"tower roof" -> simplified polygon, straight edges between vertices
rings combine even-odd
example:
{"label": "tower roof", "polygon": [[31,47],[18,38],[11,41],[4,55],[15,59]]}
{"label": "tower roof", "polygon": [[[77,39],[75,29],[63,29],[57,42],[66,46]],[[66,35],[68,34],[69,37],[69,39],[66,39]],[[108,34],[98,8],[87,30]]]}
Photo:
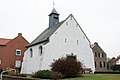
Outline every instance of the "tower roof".
{"label": "tower roof", "polygon": [[52,14],[58,14],[59,15],[55,9],[54,7],[52,11],[49,15],[50,16]]}

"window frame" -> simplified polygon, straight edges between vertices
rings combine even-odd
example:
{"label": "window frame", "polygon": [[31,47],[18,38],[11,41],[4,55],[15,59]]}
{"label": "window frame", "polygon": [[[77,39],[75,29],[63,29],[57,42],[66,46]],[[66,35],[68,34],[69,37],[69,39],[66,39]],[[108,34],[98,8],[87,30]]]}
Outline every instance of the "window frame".
{"label": "window frame", "polygon": [[[21,56],[22,54],[22,53],[21,49],[16,49],[16,56]],[[18,50],[20,53],[21,54],[18,54]]]}
{"label": "window frame", "polygon": [[16,60],[15,62],[15,66],[16,68],[20,68],[21,66],[21,60]]}

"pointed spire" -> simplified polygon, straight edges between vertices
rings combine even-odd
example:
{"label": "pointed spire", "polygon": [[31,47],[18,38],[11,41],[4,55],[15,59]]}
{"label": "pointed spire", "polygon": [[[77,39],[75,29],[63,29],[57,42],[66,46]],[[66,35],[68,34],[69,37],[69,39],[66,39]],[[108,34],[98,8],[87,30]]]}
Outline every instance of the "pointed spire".
{"label": "pointed spire", "polygon": [[58,14],[59,15],[55,9],[54,7],[52,11],[49,15],[50,16],[52,14]]}
{"label": "pointed spire", "polygon": [[52,14],[58,14],[59,15],[55,9],[55,4],[53,0],[53,9],[51,13],[50,12],[49,16]]}
{"label": "pointed spire", "polygon": [[52,14],[53,13],[58,14],[56,10],[55,9],[54,7],[51,13]]}
{"label": "pointed spire", "polygon": [[55,6],[55,4],[53,0],[53,9]]}

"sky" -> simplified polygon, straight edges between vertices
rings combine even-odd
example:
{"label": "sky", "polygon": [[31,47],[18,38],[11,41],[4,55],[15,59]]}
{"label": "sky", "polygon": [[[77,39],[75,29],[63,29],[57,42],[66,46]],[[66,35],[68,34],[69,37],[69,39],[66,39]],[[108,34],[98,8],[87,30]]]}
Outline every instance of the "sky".
{"label": "sky", "polygon": [[[54,6],[57,11],[60,15],[60,21],[64,20],[65,19],[71,14],[73,14],[73,15],[93,45],[94,42],[98,42],[98,43],[100,46],[106,53],[109,58],[116,57],[119,55],[120,55],[120,22],[120,0],[54,0],[55,6]],[[0,38],[6,38],[11,39],[15,38],[18,34],[18,33],[22,33],[23,37],[29,41],[30,42],[32,41],[48,27],[49,19],[48,15],[50,14],[53,8],[53,0],[0,0]]]}

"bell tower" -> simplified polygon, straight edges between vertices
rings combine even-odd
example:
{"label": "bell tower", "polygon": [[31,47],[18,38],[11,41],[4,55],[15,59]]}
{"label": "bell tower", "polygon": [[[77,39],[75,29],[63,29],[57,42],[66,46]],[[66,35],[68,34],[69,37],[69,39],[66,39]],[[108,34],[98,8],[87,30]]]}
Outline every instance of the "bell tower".
{"label": "bell tower", "polygon": [[55,9],[54,6],[54,2],[53,4],[53,8],[52,12],[48,15],[49,17],[49,27],[53,27],[55,24],[59,23],[59,15]]}

